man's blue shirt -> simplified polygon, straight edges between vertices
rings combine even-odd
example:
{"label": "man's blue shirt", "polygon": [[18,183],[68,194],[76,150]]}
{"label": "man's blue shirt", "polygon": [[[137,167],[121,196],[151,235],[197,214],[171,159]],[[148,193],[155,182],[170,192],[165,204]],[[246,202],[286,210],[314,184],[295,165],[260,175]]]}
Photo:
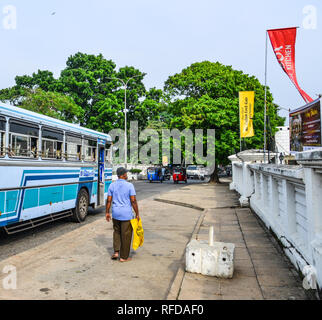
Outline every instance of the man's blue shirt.
{"label": "man's blue shirt", "polygon": [[119,179],[111,184],[108,190],[108,196],[112,196],[112,217],[117,220],[123,221],[127,221],[133,219],[132,207],[131,203],[130,196],[135,196],[136,194],[134,186],[130,183],[123,179]]}

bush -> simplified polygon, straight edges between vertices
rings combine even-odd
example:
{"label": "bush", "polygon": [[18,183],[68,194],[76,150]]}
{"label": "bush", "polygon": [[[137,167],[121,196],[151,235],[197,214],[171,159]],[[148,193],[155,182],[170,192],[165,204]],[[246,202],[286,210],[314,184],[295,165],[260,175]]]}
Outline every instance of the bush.
{"label": "bush", "polygon": [[130,169],[129,172],[133,173],[131,174],[136,174],[137,173],[138,174],[143,170],[137,169]]}

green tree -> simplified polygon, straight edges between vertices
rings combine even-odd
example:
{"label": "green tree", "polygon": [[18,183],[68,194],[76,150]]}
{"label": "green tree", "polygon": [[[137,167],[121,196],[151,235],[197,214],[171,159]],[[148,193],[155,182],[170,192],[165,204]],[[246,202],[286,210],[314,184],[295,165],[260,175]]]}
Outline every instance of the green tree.
{"label": "green tree", "polygon": [[23,100],[31,91],[31,89],[22,87],[14,86],[15,87],[7,88],[0,90],[0,101],[4,102],[8,102],[16,106],[19,106]]}
{"label": "green tree", "polygon": [[65,121],[74,123],[79,121],[83,117],[84,113],[83,109],[79,106],[69,97],[60,93],[43,91],[43,90],[38,88],[34,92],[30,91],[22,101],[20,106],[25,109],[59,119]]}
{"label": "green tree", "polygon": [[115,69],[116,65],[113,61],[105,59],[102,54],[96,55],[92,55],[79,52],[67,58],[66,67],[61,73],[59,78],[55,79],[52,72],[45,70],[39,70],[31,75],[16,76],[16,85],[10,88],[0,90],[0,101],[9,102],[15,105],[20,105],[25,100],[26,96],[38,89],[48,92],[54,92],[63,94],[72,99],[75,103],[83,109],[83,115],[77,120],[81,125],[86,126],[95,130],[108,132],[112,128],[124,128],[124,115],[122,111],[124,108],[124,89],[121,82],[113,79],[119,78],[125,81],[132,77],[135,77],[128,83],[127,94],[127,106],[129,110],[128,116],[129,120],[133,120],[140,115],[140,122],[145,122],[144,117],[146,113],[151,114],[155,102],[148,103],[146,96],[146,91],[142,81],[145,74],[133,67],[129,66],[121,67],[118,71]]}
{"label": "green tree", "polygon": [[77,105],[81,106],[84,112],[84,116],[80,123],[81,125],[90,127],[94,129],[100,129],[95,126],[96,122],[89,121],[98,115],[98,110],[101,106],[101,103],[97,104],[106,98],[107,95],[116,90],[116,86],[114,82],[108,79],[115,76],[115,63],[110,60],[106,60],[101,54],[97,55],[91,55],[78,52],[76,54],[69,57],[66,63],[66,68],[61,73],[56,86],[55,91],[60,92],[69,96],[74,100]]}
{"label": "green tree", "polygon": [[53,73],[47,70],[38,70],[38,72],[37,73],[33,73],[32,76],[25,75],[23,76],[18,76],[15,78],[16,86],[22,88],[34,89],[39,88],[45,91],[54,91],[57,84],[57,80],[54,78]]}
{"label": "green tree", "polygon": [[[216,164],[227,164],[229,155],[235,150],[239,150],[239,91],[255,91],[254,117],[253,121],[255,133],[254,137],[246,139],[247,148],[263,148],[264,106],[264,87],[256,77],[245,74],[241,71],[234,70],[231,66],[226,66],[219,63],[204,61],[205,62],[195,63],[185,69],[180,73],[169,77],[165,84],[164,90],[171,96],[172,100],[169,106],[169,111],[173,116],[169,127],[183,130],[184,128],[197,129],[216,129]],[[267,94],[267,101],[271,126],[274,134],[276,130],[276,126],[283,125],[284,119],[278,116],[278,108],[273,102],[273,98],[268,87]]]}
{"label": "green tree", "polygon": [[91,113],[89,120],[88,118],[89,127],[96,130],[103,132],[108,132],[113,129],[118,128],[124,128],[124,115],[123,111],[124,107],[124,103],[118,99],[113,93],[106,95],[105,99],[99,100],[95,103],[95,113]]}
{"label": "green tree", "polygon": [[161,89],[151,88],[145,94],[143,100],[136,104],[136,106],[133,110],[131,116],[131,120],[137,120],[139,123],[139,129],[143,130],[146,128],[150,128],[150,122],[163,122],[162,126],[164,127],[165,118],[167,114],[168,106],[166,99],[166,97]]}
{"label": "green tree", "polygon": [[45,91],[54,91],[57,84],[57,80],[53,77],[53,73],[49,71],[45,70],[38,70],[38,72],[32,74],[32,76],[25,75],[23,76],[16,76],[15,81],[16,85],[10,88],[7,88],[0,90],[0,101],[9,102],[15,105],[19,105],[23,102],[26,97],[39,88]]}

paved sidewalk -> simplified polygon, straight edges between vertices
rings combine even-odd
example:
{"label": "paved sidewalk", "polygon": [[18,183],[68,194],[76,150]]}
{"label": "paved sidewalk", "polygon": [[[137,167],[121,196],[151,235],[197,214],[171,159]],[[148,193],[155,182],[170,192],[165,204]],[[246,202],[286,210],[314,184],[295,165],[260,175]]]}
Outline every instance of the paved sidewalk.
{"label": "paved sidewalk", "polygon": [[[17,289],[8,291],[0,287],[0,299],[100,299],[131,300],[154,299],[158,300],[169,299],[239,299],[306,299],[305,291],[301,288],[301,282],[297,274],[278,249],[268,232],[263,229],[255,215],[248,209],[239,209],[237,193],[228,190],[228,183],[214,186],[205,183],[176,186],[175,190],[159,195],[159,201],[155,201],[152,197],[139,201],[140,210],[145,231],[145,244],[136,252],[132,251],[133,261],[124,264],[109,259],[112,252],[112,225],[107,223],[103,213],[98,219],[74,229],[70,224],[71,230],[57,237],[26,249],[11,253],[0,260],[0,271],[8,264],[17,267]],[[207,239],[209,225],[214,225],[216,240],[236,243],[234,279],[226,280],[194,274],[184,273],[185,247],[191,238]],[[16,243],[13,239],[13,244],[19,245],[23,238]]]}
{"label": "paved sidewalk", "polygon": [[[263,228],[258,218],[247,208],[238,208],[236,204],[238,198],[235,192],[229,191],[228,184],[212,186],[208,185],[189,187],[185,190],[184,197],[178,200],[196,206],[207,208],[196,229],[192,238],[203,240],[208,240],[209,226],[214,225],[215,241],[235,243],[234,275],[232,279],[223,279],[184,272],[184,263],[181,265],[167,299],[188,300],[192,299],[213,300],[262,300],[266,299],[283,300],[304,300],[309,299],[304,290],[297,272],[284,255],[274,239],[267,230]],[[161,196],[163,200],[175,201],[175,192]]]}
{"label": "paved sidewalk", "polygon": [[0,271],[7,265],[15,266],[17,271],[17,290],[5,290],[0,284],[0,300],[9,299],[73,300],[77,299],[102,300],[164,300],[167,296],[173,280],[181,263],[184,250],[202,211],[156,202],[152,198],[139,201],[139,205],[145,232],[145,244],[135,252],[131,249],[132,262],[122,263],[109,259],[113,252],[112,243],[112,224],[106,222],[104,213],[100,213],[101,217],[92,223],[81,225],[77,228],[54,239],[8,257],[0,262]]}

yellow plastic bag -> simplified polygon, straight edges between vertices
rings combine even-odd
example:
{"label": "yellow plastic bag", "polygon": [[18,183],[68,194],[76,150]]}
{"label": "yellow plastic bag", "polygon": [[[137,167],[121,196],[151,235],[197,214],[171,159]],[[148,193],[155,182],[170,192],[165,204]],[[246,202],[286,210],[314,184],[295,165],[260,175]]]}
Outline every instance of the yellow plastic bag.
{"label": "yellow plastic bag", "polygon": [[131,220],[131,224],[133,229],[133,241],[132,246],[134,250],[135,250],[139,249],[137,248],[143,245],[144,241],[144,231],[142,225],[142,221],[140,217],[139,222],[136,218]]}

